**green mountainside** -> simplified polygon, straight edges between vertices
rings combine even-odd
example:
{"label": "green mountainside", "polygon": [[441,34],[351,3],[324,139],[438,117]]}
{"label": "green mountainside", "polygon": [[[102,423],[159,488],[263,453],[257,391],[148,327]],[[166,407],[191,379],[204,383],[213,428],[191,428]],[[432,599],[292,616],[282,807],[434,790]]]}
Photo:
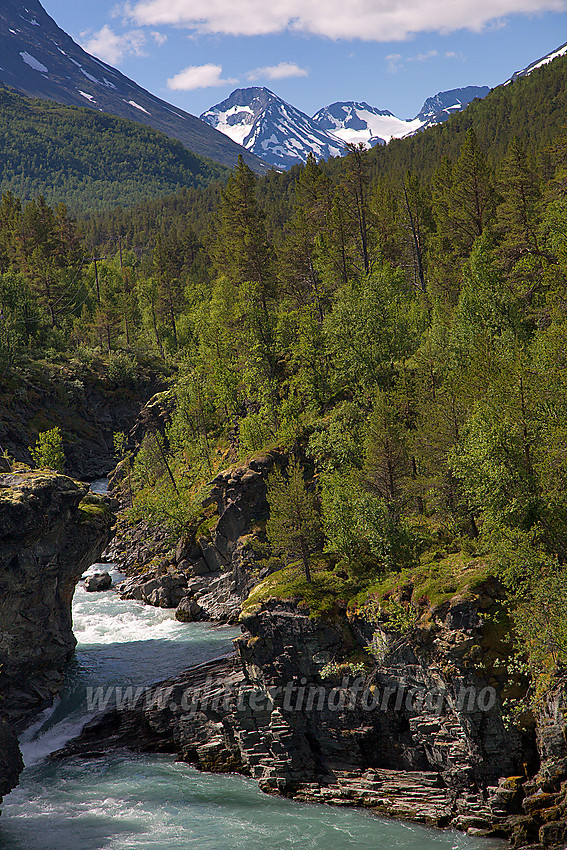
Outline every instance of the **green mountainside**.
{"label": "green mountainside", "polygon": [[[37,98],[69,106],[85,107],[93,111],[109,114],[150,127],[181,143],[190,151],[228,167],[235,167],[239,155],[243,155],[247,164],[258,173],[264,173],[270,169],[266,163],[205,122],[150,93],[115,68],[90,55],[56,24],[37,0],[4,0],[0,5],[0,83],[26,97]],[[25,56],[32,56],[34,61],[45,68],[45,72],[39,72],[25,61]]]}
{"label": "green mountainside", "polygon": [[486,149],[489,163],[496,163],[505,155],[508,144],[515,135],[528,147],[539,146],[551,141],[564,126],[567,119],[567,57],[561,56],[529,75],[495,88],[482,100],[475,100],[464,110],[451,117],[447,122],[427,129],[410,138],[393,141],[385,147],[374,147],[370,157],[381,174],[403,173],[410,168],[426,179],[431,175],[442,156],[456,157],[469,128],[473,129],[481,145]]}
{"label": "green mountainside", "polygon": [[229,172],[225,167],[192,153],[182,144],[149,127],[86,108],[65,106],[48,101],[25,98],[7,88],[0,88],[0,191],[11,192],[25,200],[43,195],[49,203],[65,202],[71,210],[108,209],[119,205],[128,206],[147,198],[169,194],[188,186],[201,187],[223,178]]}
{"label": "green mountainside", "polygon": [[[484,99],[474,101],[462,112],[456,114],[443,124],[433,126],[409,138],[393,140],[386,146],[375,146],[365,156],[365,170],[368,181],[374,182],[381,178],[398,181],[410,170],[422,185],[426,185],[444,156],[453,161],[458,155],[469,128],[473,130],[491,166],[497,166],[506,153],[509,144],[515,136],[530,150],[538,149],[540,157],[545,157],[544,148],[562,131],[567,119],[567,57],[560,57],[529,75],[493,89]],[[147,238],[148,233],[159,221],[159,227],[185,226],[188,219],[197,234],[206,234],[210,224],[212,211],[218,207],[220,194],[216,186],[201,192],[184,191],[164,200],[151,199],[131,209],[98,216],[92,224],[98,238],[104,239],[104,232],[113,233],[118,226],[135,241]],[[293,212],[295,187],[302,172],[301,168],[295,167],[284,173],[273,171],[258,180],[257,192],[258,200],[266,217],[267,231],[277,239]],[[334,183],[342,179],[347,169],[345,157],[332,159],[320,165],[323,171]]]}
{"label": "green mountainside", "polygon": [[[526,679],[533,687],[567,661],[567,134],[563,129],[567,61],[562,59],[490,94],[441,126],[378,150],[351,149],[344,158],[258,178],[242,158],[224,185],[190,186],[163,201],[152,199],[134,209],[98,214],[76,225],[63,206],[52,208],[42,198],[25,204],[8,194],[0,202],[0,374],[5,390],[0,405],[12,412],[26,394],[33,362],[53,362],[80,384],[87,369],[100,370],[114,384],[134,388],[149,355],[171,375],[167,426],[162,435],[149,432],[131,463],[131,518],[150,519],[180,536],[211,528],[202,512],[203,489],[218,470],[272,450],[295,458],[286,477],[271,481],[274,512],[266,529],[259,524],[252,542],[259,570],[278,571],[256,593],[305,599],[312,611],[367,608],[394,632],[410,631],[433,607],[493,576],[506,594],[504,617]],[[519,711],[532,699],[523,683]],[[118,456],[127,455],[124,435],[118,435]],[[295,530],[289,517],[302,515],[305,521]],[[103,114],[98,120],[123,128]]]}

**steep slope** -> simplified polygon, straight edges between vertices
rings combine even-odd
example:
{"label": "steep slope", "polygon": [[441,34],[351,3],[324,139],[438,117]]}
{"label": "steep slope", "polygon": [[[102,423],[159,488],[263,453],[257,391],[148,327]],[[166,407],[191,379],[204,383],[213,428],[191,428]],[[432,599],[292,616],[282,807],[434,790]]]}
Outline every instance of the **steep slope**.
{"label": "steep slope", "polygon": [[421,120],[424,126],[441,123],[454,114],[465,108],[475,98],[483,99],[490,91],[489,86],[467,86],[467,87],[450,90],[438,93],[425,101],[415,120]]}
{"label": "steep slope", "polygon": [[296,164],[304,163],[311,152],[318,160],[341,155],[345,149],[345,142],[323,130],[307,115],[284,101],[264,86],[236,90],[225,100],[206,111],[199,117],[275,167],[287,169]]}
{"label": "steep slope", "polygon": [[27,98],[0,86],[0,192],[10,191],[25,200],[42,194],[50,204],[64,202],[75,212],[124,206],[175,192],[186,186],[201,187],[221,178],[227,172],[223,166],[194,154],[180,143],[151,128],[107,114],[98,113],[90,109],[66,106],[47,101]]}
{"label": "steep slope", "polygon": [[538,69],[549,63],[560,56],[564,56],[567,52],[567,42],[555,50],[549,53],[545,56],[535,61],[523,69],[514,73],[508,82],[512,82],[519,78],[527,76]]}
{"label": "steep slope", "polygon": [[265,164],[240,148],[231,140],[195,117],[157,98],[115,69],[85,52],[52,19],[37,0],[3,0],[0,9],[0,82],[28,96],[52,100],[67,105],[87,107],[150,126],[183,143],[189,150],[228,166],[234,166],[240,153],[244,153],[248,165],[259,173],[266,170]]}

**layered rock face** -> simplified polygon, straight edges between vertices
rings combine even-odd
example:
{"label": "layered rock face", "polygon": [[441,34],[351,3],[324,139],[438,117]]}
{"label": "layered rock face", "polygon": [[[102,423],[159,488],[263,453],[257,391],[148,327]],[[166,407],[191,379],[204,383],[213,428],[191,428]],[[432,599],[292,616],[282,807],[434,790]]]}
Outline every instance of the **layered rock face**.
{"label": "layered rock face", "polygon": [[[499,681],[488,674],[486,662],[495,645],[487,646],[480,606],[491,606],[484,591],[466,604],[460,598],[438,610],[429,627],[400,642],[384,634],[384,653],[376,668],[361,675],[344,663],[345,658],[365,645],[364,630],[373,624],[347,619],[346,612],[330,618],[315,618],[291,601],[271,600],[243,616],[244,635],[236,641],[238,656],[205,664],[157,687],[146,699],[94,722],[68,752],[89,755],[104,746],[130,746],[141,750],[177,752],[184,760],[210,771],[238,771],[254,777],[266,792],[339,805],[362,805],[377,813],[440,826],[451,825],[485,835],[506,819],[491,810],[489,795],[494,794],[502,777],[519,776],[536,761],[534,736],[507,729],[503,721]],[[499,835],[510,834],[509,826],[499,826]]]}
{"label": "layered rock face", "polygon": [[112,516],[103,499],[88,493],[88,487],[65,476],[43,471],[24,471],[0,474],[0,593],[3,603],[0,607],[0,711],[3,721],[0,731],[0,793],[13,786],[18,770],[17,745],[9,724],[24,721],[33,710],[49,702],[60,687],[63,668],[77,643],[72,632],[71,603],[74,589],[83,571],[97,559],[111,535]]}

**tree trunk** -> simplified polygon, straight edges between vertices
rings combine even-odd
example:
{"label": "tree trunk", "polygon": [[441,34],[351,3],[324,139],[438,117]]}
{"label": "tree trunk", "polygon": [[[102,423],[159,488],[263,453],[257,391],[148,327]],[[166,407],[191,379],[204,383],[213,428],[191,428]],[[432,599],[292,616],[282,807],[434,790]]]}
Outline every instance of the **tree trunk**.
{"label": "tree trunk", "polygon": [[311,580],[310,564],[307,546],[305,539],[301,538],[300,542],[301,550],[301,555],[303,563],[305,575],[307,582],[311,583],[312,579]]}

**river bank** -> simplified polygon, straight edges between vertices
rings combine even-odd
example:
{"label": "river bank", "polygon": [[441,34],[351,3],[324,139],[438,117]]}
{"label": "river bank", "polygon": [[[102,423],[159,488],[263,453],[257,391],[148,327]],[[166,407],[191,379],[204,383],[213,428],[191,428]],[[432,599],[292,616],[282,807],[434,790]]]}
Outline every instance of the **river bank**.
{"label": "river bank", "polygon": [[[496,846],[455,832],[443,832],[375,818],[368,813],[301,804],[263,794],[252,780],[232,775],[221,776],[200,772],[167,754],[135,754],[131,752],[103,752],[95,759],[48,760],[46,756],[74,734],[89,715],[86,702],[87,688],[144,686],[152,682],[158,669],[171,676],[188,666],[228,652],[239,629],[176,622],[171,612],[120,599],[114,591],[88,595],[79,584],[72,607],[78,647],[66,671],[66,683],[59,702],[25,736],[22,745],[27,765],[18,788],[5,799],[0,825],[1,850],[60,850],[64,845],[79,850],[167,850],[198,850],[263,850],[268,846],[281,850],[301,847],[318,850],[330,843],[339,850],[373,850],[377,845],[405,850],[480,850]],[[89,572],[101,569],[97,564]]]}

